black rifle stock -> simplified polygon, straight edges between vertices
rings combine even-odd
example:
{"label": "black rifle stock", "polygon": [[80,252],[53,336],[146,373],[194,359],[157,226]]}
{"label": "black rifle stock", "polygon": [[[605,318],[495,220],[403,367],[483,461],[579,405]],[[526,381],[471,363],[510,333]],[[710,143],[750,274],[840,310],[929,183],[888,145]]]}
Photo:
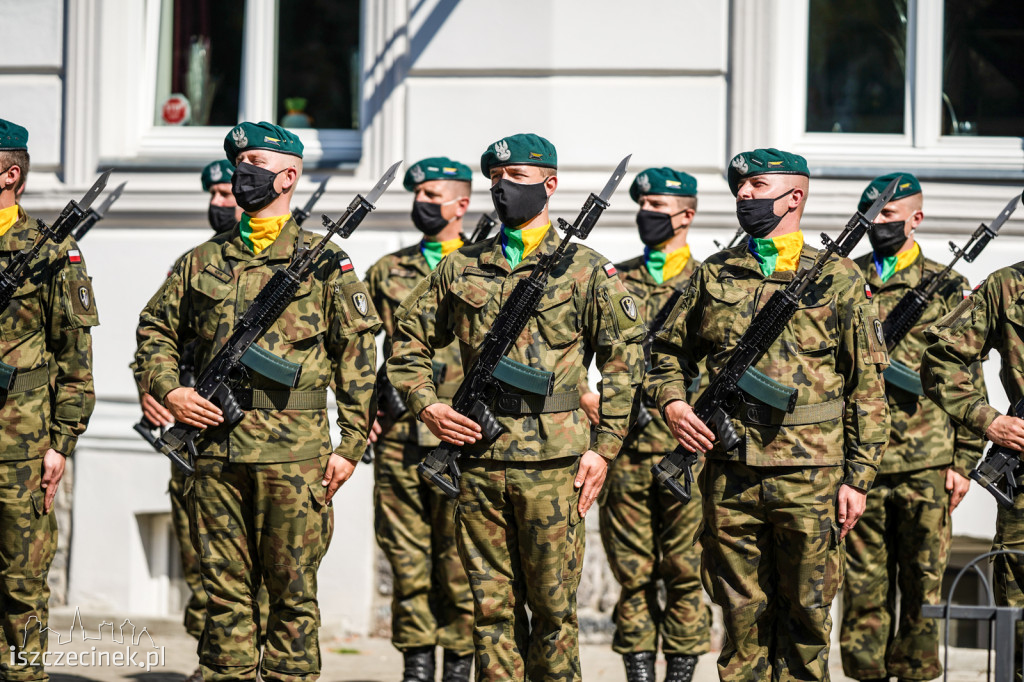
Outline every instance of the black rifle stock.
{"label": "black rifle stock", "polygon": [[305,205],[301,208],[292,209],[292,218],[300,227],[310,215],[313,208],[324,193],[327,184],[330,178],[323,179]]}
{"label": "black rifle stock", "polygon": [[[742,400],[743,392],[740,383],[746,373],[754,367],[779,337],[797,310],[800,299],[809,285],[817,280],[827,260],[833,256],[847,257],[866,232],[872,220],[892,195],[898,182],[898,178],[892,181],[866,214],[856,212],[839,237],[834,241],[825,234],[821,235],[825,248],[809,268],[801,269],[786,287],[775,292],[749,325],[723,368],[695,402],[693,409],[697,417],[715,432],[723,448],[728,451],[738,446],[741,440],[729,419]],[[684,504],[690,502],[693,477],[692,469],[698,460],[698,454],[680,445],[651,468],[656,480],[667,487],[678,500]],[[794,408],[792,395],[788,411]]]}
{"label": "black rifle stock", "polygon": [[[480,425],[484,442],[490,442],[500,436],[504,430],[490,408],[500,389],[499,381],[494,375],[495,370],[519,337],[542,298],[551,270],[560,263],[572,238],[586,239],[604,210],[609,206],[608,199],[624,176],[628,155],[616,169],[601,195],[591,193],[573,224],[558,218],[559,227],[565,234],[553,253],[539,256],[537,263],[530,275],[520,280],[496,316],[481,345],[479,354],[454,396],[452,408],[462,415],[470,418]],[[461,446],[443,442],[418,465],[419,476],[435,485],[451,498],[458,497],[460,472],[457,460],[461,453]]]}
{"label": "black rifle stock", "polygon": [[[287,266],[276,271],[269,282],[259,293],[242,318],[236,324],[230,337],[197,377],[195,389],[199,395],[219,406],[223,412],[224,423],[232,428],[245,416],[233,392],[249,375],[243,356],[280,316],[288,306],[302,282],[309,276],[313,265],[335,233],[346,239],[359,225],[368,213],[375,208],[372,202],[357,194],[337,223],[325,215],[321,217],[328,233],[311,249],[299,249]],[[177,423],[163,433],[158,442],[159,450],[168,457],[188,476],[194,473],[193,462],[197,456],[195,442],[203,428]],[[371,199],[376,200],[393,179],[399,163],[393,165],[381,179],[370,194]],[[299,379],[296,373],[292,386]]]}
{"label": "black rifle stock", "polygon": [[713,242],[718,249],[721,250],[734,247],[734,246],[738,245],[745,235],[744,229],[738,228],[726,246],[724,248],[718,240],[713,240]]}
{"label": "black rifle stock", "polygon": [[[992,494],[998,503],[1005,508],[1014,508],[1014,499],[1018,493],[1016,476],[1016,472],[1021,463],[1021,452],[1004,446],[993,444],[985,455],[970,473],[970,478],[976,481]],[[1020,399],[1013,408],[1013,416],[1024,419],[1024,399]]]}
{"label": "black rifle stock", "polygon": [[470,238],[469,243],[474,244],[490,237],[491,233],[498,224],[496,211],[483,214],[478,221],[476,225],[473,233]]}

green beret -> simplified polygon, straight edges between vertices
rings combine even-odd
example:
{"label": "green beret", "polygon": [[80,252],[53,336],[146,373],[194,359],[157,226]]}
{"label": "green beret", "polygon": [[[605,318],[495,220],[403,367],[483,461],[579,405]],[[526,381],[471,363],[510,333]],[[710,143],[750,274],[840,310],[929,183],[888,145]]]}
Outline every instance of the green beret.
{"label": "green beret", "polygon": [[641,196],[648,195],[670,195],[687,197],[697,196],[697,180],[689,174],[666,167],[660,168],[650,168],[637,175],[630,188],[630,197],[639,204]]}
{"label": "green beret", "polygon": [[862,194],[857,208],[862,213],[868,209],[893,179],[900,177],[900,181],[891,200],[893,201],[917,194],[922,192],[919,181],[913,174],[906,172],[892,173],[877,177],[869,184]]}
{"label": "green beret", "polygon": [[24,127],[0,118],[0,150],[7,151],[27,150],[28,132]]}
{"label": "green beret", "polygon": [[249,122],[243,122],[234,127],[225,137],[224,148],[228,160],[234,165],[239,153],[252,149],[263,149],[302,158],[304,146],[296,135],[282,127],[266,122],[253,123]]}
{"label": "green beret", "polygon": [[430,157],[420,161],[409,168],[404,177],[403,185],[407,191],[415,191],[416,187],[423,182],[435,180],[451,180],[471,182],[472,173],[469,167],[464,164],[454,161],[446,157]]}
{"label": "green beret", "polygon": [[773,148],[755,150],[738,154],[730,161],[728,171],[728,182],[733,195],[737,195],[739,186],[743,179],[759,175],[771,173],[800,175],[809,177],[810,173],[805,159],[801,156]]}
{"label": "green beret", "polygon": [[222,183],[230,183],[235,170],[234,165],[226,160],[219,160],[210,163],[202,170],[201,177],[203,190],[208,192],[212,185]]}
{"label": "green beret", "polygon": [[557,169],[557,155],[554,145],[544,138],[534,134],[517,134],[502,139],[490,145],[481,157],[481,169],[484,176],[490,178],[489,172],[492,167],[498,167],[508,165],[531,165]]}

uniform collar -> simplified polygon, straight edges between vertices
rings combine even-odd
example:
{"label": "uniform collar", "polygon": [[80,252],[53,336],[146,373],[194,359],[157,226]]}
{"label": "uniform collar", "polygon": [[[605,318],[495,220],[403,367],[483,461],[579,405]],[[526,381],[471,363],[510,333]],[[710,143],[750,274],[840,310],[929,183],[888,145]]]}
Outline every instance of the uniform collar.
{"label": "uniform collar", "polygon": [[0,251],[19,251],[31,246],[38,235],[35,221],[30,218],[19,205],[19,218],[5,234],[0,237]]}
{"label": "uniform collar", "polygon": [[248,261],[253,260],[264,261],[268,263],[283,261],[290,261],[294,254],[300,231],[298,224],[291,218],[283,226],[280,233],[273,243],[255,256],[244,243],[237,225],[233,230],[231,238],[225,245],[225,255],[234,259]]}
{"label": "uniform collar", "polygon": [[903,287],[912,288],[916,287],[923,281],[925,259],[923,255],[923,249],[919,249],[918,254],[910,265],[896,272],[884,284],[876,269],[873,253],[868,255],[868,267],[863,269],[867,275],[867,281],[873,291],[889,288]]}
{"label": "uniform collar", "polygon": [[[555,227],[551,225],[546,232],[539,246],[519,263],[514,270],[519,270],[525,267],[532,268],[536,263],[539,256],[553,253],[561,239]],[[479,261],[481,265],[487,265],[496,267],[507,273],[512,272],[503,251],[501,241],[501,232],[491,239],[492,243],[490,248],[481,252]]]}
{"label": "uniform collar", "polygon": [[663,288],[678,289],[680,285],[688,281],[696,269],[696,262],[692,254],[683,269],[678,275],[659,284],[653,277],[648,270],[642,256],[637,259],[638,266],[625,270],[625,279],[640,283],[649,288]]}

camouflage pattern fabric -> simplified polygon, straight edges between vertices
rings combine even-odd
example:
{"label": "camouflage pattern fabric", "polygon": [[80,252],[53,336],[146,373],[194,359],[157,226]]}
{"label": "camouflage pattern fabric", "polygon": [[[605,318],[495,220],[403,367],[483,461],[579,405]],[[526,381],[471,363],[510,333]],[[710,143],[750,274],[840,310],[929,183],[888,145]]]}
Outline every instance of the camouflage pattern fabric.
{"label": "camouflage pattern fabric", "polygon": [[[842,577],[842,548],[835,525],[837,491],[842,483],[866,492],[871,486],[888,438],[889,416],[880,373],[888,361],[875,308],[866,296],[864,279],[852,261],[833,257],[825,263],[821,277],[807,288],[795,316],[756,367],[766,375],[797,390],[797,407],[842,401],[839,416],[783,426],[782,415],[759,416],[753,397],[731,419],[742,443],[728,453],[716,442],[707,459],[701,480],[706,528],[700,538],[705,587],[726,614],[727,642],[718,660],[721,679],[749,680],[792,675],[802,679],[826,679],[830,622],[827,611]],[[700,360],[705,358],[711,382],[723,367],[738,340],[769,296],[792,280],[794,272],[776,272],[765,278],[745,244],[713,254],[698,270],[664,330],[657,337],[646,387],[661,409],[671,400],[687,400],[687,385],[696,377]],[[804,244],[800,264],[809,264],[819,252]]]}
{"label": "camouflage pattern fabric", "polygon": [[[220,681],[254,679],[259,671],[263,679],[287,682],[318,679],[321,666],[318,632],[321,621],[316,596],[318,567],[329,545],[333,529],[333,508],[325,503],[326,489],[321,484],[328,456],[287,463],[237,464],[202,455],[197,461],[194,482],[187,496],[194,508],[192,537],[199,550],[203,585],[208,595],[205,628],[199,645],[200,663],[205,680]],[[261,666],[260,658],[257,590],[265,582],[271,606]]]}
{"label": "camouflage pattern fabric", "polygon": [[[196,247],[177,264],[169,277],[140,314],[135,375],[140,388],[163,403],[166,394],[179,387],[179,351],[194,339],[196,367],[200,372],[229,337],[234,325],[279,267],[286,266],[297,246],[314,244],[321,238],[301,229],[290,219],[274,243],[255,256],[242,241],[237,227]],[[334,452],[354,462],[363,456],[374,400],[376,346],[372,337],[381,324],[363,283],[357,279],[347,256],[333,242],[325,249],[288,307],[256,344],[284,359],[302,366],[296,391],[332,388],[336,394],[341,439]],[[246,463],[298,461],[329,453],[328,416],[326,410],[255,410],[246,410],[243,420],[232,429],[225,425],[209,429],[196,441],[203,454]],[[269,391],[288,389],[253,371],[247,387]]]}
{"label": "camouflage pattern fabric", "polygon": [[829,680],[828,665],[831,625],[830,606],[843,580],[844,548],[836,521],[835,497],[843,475],[840,467],[755,467],[739,462],[708,458],[699,481],[704,499],[704,528],[701,534],[703,583],[715,602],[722,605],[727,637],[718,660],[719,678],[724,681],[777,680]]}
{"label": "camouflage pattern fabric", "polygon": [[[28,267],[28,275],[0,316],[0,361],[24,372],[52,364],[54,381],[51,391],[43,387],[6,396],[0,405],[0,462],[41,458],[49,447],[67,456],[72,454],[78,438],[86,428],[95,404],[92,373],[92,353],[90,328],[99,324],[91,283],[84,261],[73,238],[69,238],[59,245],[48,242]],[[0,269],[6,268],[16,253],[31,246],[37,236],[36,221],[19,208],[19,219],[0,239]]]}
{"label": "camouflage pattern fabric", "polygon": [[[1024,396],[1024,262],[992,272],[962,304],[924,332],[929,344],[922,360],[921,375],[925,393],[955,420],[971,429],[977,436],[983,437],[994,420],[1003,413],[989,403],[984,385],[978,381],[972,366],[992,350],[998,352],[1001,362],[1000,381],[1012,406]],[[996,557],[993,563],[993,583],[997,604],[1024,607],[1024,560],[1017,556]],[[998,508],[993,550],[1009,549],[1024,550],[1024,496],[1017,495],[1012,509]],[[1018,653],[1024,640],[1024,628],[1018,624]]]}
{"label": "camouflage pattern fabric", "polygon": [[[599,503],[601,539],[613,574],[622,588],[613,616],[616,628],[612,645],[619,654],[657,650],[660,636],[662,650],[667,654],[700,655],[710,650],[710,613],[704,602],[700,571],[700,548],[693,542],[701,521],[701,495],[695,485],[690,504],[681,505],[668,490],[653,480],[651,467],[666,454],[624,450],[611,465]],[[666,606],[662,608],[658,600],[659,581],[663,581],[666,592]]]}
{"label": "camouflage pattern fabric", "polygon": [[566,681],[581,680],[576,609],[576,593],[582,573],[585,539],[584,525],[578,511],[579,494],[573,484],[579,461],[576,457],[524,463],[490,459],[465,459],[457,515],[459,551],[467,570],[474,596],[475,612],[474,636],[477,680],[529,680]]}
{"label": "camouflage pattern fabric", "polygon": [[[866,511],[847,537],[847,557],[840,645],[845,675],[858,679],[897,677],[908,680],[931,680],[943,674],[939,653],[940,621],[921,617],[921,604],[940,604],[942,583],[951,544],[949,497],[945,489],[945,466],[891,474],[879,474],[867,499]],[[897,621],[897,588],[900,596]]]}
{"label": "camouflage pattern fabric", "polygon": [[[0,658],[0,679],[13,681],[49,680],[42,664],[42,658],[47,649],[47,637],[40,637],[40,627],[48,626],[48,601],[50,594],[47,575],[57,547],[57,522],[55,513],[44,514],[44,491],[42,487],[42,458],[28,460],[0,462],[0,584],[0,640],[6,643]],[[25,652],[24,663],[10,651],[12,645]]]}
{"label": "camouflage pattern fabric", "polygon": [[374,490],[375,530],[377,541],[392,567],[394,578],[392,606],[392,642],[398,650],[438,645],[461,656],[473,653],[473,602],[467,576],[457,551],[454,526],[455,502],[419,477],[415,467],[431,451],[414,443],[382,439],[375,446],[375,485]]}

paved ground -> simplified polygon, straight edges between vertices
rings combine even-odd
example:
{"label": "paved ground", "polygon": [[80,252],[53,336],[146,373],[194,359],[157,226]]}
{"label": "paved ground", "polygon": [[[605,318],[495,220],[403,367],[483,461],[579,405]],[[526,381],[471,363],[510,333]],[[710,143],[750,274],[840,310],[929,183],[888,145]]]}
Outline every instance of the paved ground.
{"label": "paved ground", "polygon": [[[100,682],[127,680],[142,682],[179,682],[196,667],[195,643],[177,622],[161,619],[136,618],[135,631],[141,638],[138,647],[133,647],[138,663],[133,666],[107,664],[94,667],[68,666],[49,668],[52,682]],[[325,633],[323,644],[324,670],[321,680],[328,682],[396,682],[401,677],[401,657],[385,639],[362,637],[332,637]],[[81,628],[75,621],[75,611],[57,611],[51,618],[50,652],[73,652],[86,655],[86,661],[104,651],[110,657],[125,650],[125,646],[111,641],[111,632],[121,631],[120,624],[124,619],[86,614],[80,616]],[[587,681],[621,682],[624,676],[620,657],[603,645],[583,645],[581,653],[584,677]],[[985,680],[985,652],[961,649],[951,650],[949,681]],[[701,658],[695,678],[698,682],[716,680],[714,653]],[[838,651],[834,651],[832,676],[838,682],[847,681],[838,667]],[[115,622],[112,629],[108,627],[102,640],[82,638],[95,638],[98,624]],[[156,663],[148,670],[144,667],[147,652]],[[123,628],[125,645],[130,640],[131,624]],[[664,677],[664,663],[659,660],[658,679]],[[142,632],[144,627],[156,649]]]}

